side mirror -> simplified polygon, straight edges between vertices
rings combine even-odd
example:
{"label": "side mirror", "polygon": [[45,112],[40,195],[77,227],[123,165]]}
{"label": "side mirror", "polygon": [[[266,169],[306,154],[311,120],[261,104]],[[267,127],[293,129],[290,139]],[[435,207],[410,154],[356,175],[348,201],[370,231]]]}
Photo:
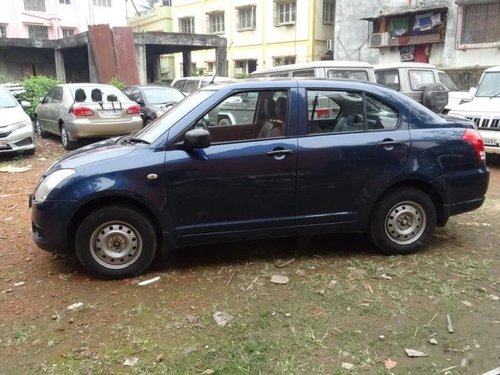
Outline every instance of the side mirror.
{"label": "side mirror", "polygon": [[195,128],[185,133],[184,140],[184,144],[187,148],[192,149],[201,149],[206,148],[210,146],[210,135],[209,131],[203,128]]}
{"label": "side mirror", "polygon": [[29,108],[31,107],[31,103],[27,101],[23,100],[20,103],[23,108]]}
{"label": "side mirror", "polygon": [[477,92],[477,88],[476,87],[472,87],[469,89],[469,93],[473,96],[475,96],[476,92]]}

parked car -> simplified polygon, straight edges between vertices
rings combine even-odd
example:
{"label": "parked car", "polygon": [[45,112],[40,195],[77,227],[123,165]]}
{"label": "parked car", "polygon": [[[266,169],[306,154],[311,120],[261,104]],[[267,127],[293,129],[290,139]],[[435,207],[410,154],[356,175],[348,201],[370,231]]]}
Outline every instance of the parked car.
{"label": "parked car", "polygon": [[351,61],[337,61],[323,60],[311,62],[283,65],[255,71],[250,74],[250,78],[266,78],[289,77],[312,77],[316,78],[345,79],[353,79],[363,81],[376,82],[373,65],[365,62]]}
{"label": "parked car", "polygon": [[[120,278],[140,274],[150,265],[158,252],[177,247],[221,241],[340,232],[367,232],[374,245],[384,254],[407,254],[422,248],[437,226],[445,226],[450,216],[477,209],[484,201],[489,179],[482,139],[469,120],[446,120],[405,96],[379,85],[346,80],[258,80],[206,87],[186,98],[159,119],[132,136],[111,139],[87,146],[57,161],[44,172],[31,200],[33,239],[40,248],[55,252],[74,251],[87,271],[101,278]],[[254,113],[233,124],[219,125],[209,114],[244,94],[255,99]]]}
{"label": "parked car", "polygon": [[125,88],[123,91],[130,99],[141,106],[141,115],[143,122],[144,127],[170,109],[174,105],[185,98],[185,95],[174,87],[170,87],[150,85],[139,85]]}
{"label": "parked car", "polygon": [[228,77],[212,76],[194,76],[192,77],[186,77],[174,79],[170,85],[174,87],[186,95],[189,95],[201,88],[207,86],[212,83],[219,84],[234,82],[237,80]]}
{"label": "parked car", "polygon": [[35,128],[39,136],[43,137],[48,133],[59,135],[65,149],[70,150],[78,147],[78,140],[84,138],[107,137],[129,134],[142,128],[141,109],[139,105],[127,98],[125,94],[112,85],[88,83],[72,83],[58,85],[51,89],[41,101],[36,110],[37,115]]}
{"label": "parked car", "polygon": [[450,111],[449,114],[463,116],[474,122],[483,138],[485,145],[486,152],[493,154],[500,154],[500,65],[486,69],[483,73],[480,79],[477,89],[473,89],[471,98],[463,100],[460,104]]}
{"label": "parked car", "polygon": [[5,89],[0,87],[0,153],[5,153],[18,152],[33,155],[36,149],[34,133],[31,120],[22,107],[29,107],[30,103],[26,102],[19,103],[10,92]]}
{"label": "parked car", "polygon": [[423,63],[404,62],[399,63],[374,65],[377,82],[400,92],[424,105],[436,113],[442,113],[448,104],[449,98],[448,88],[440,82],[439,71],[434,65]]}

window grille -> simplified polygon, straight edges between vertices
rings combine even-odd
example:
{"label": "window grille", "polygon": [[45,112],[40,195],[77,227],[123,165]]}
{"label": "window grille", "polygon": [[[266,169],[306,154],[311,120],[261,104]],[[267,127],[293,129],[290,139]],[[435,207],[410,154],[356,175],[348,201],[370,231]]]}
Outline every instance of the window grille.
{"label": "window grille", "polygon": [[30,39],[40,39],[44,40],[48,39],[48,28],[47,26],[37,25],[28,25],[28,34]]}
{"label": "window grille", "polygon": [[179,32],[182,33],[191,34],[195,32],[194,23],[194,17],[186,17],[184,18],[180,18],[179,21]]}
{"label": "window grille", "polygon": [[457,48],[487,48],[500,46],[500,1],[475,4],[464,4],[459,7],[459,15],[457,35]]}
{"label": "window grille", "polygon": [[45,0],[24,0],[24,9],[30,11],[39,11],[44,12],[46,11]]}
{"label": "window grille", "polygon": [[256,6],[247,6],[243,7],[237,9],[237,20],[238,18],[237,29],[238,31],[253,30],[256,28]]}
{"label": "window grille", "polygon": [[93,0],[93,5],[95,6],[110,7],[112,6],[111,1],[112,0]]}
{"label": "window grille", "polygon": [[0,38],[6,38],[7,36],[6,29],[6,25],[0,25]]}
{"label": "window grille", "polygon": [[333,0],[324,0],[323,3],[323,24],[332,24],[334,23],[335,11],[335,1]]}
{"label": "window grille", "polygon": [[296,20],[296,1],[275,1],[274,6],[274,26],[280,26],[291,25],[295,24]]}
{"label": "window grille", "polygon": [[208,33],[211,34],[223,34],[225,31],[225,29],[224,12],[215,12],[207,14],[208,18],[208,23],[207,21],[208,29]]}

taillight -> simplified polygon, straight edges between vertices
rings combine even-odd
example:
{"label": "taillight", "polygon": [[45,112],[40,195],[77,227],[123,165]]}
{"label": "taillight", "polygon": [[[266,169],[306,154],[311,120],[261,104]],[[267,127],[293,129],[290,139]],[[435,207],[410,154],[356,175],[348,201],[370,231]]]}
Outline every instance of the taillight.
{"label": "taillight", "polygon": [[94,112],[89,108],[85,107],[73,107],[71,111],[75,116],[79,117],[90,116],[94,116]]}
{"label": "taillight", "polygon": [[477,157],[480,162],[485,162],[486,160],[486,155],[485,151],[484,142],[480,134],[477,130],[473,129],[466,129],[462,137],[462,139],[472,144],[473,147],[476,153]]}
{"label": "taillight", "polygon": [[132,115],[136,114],[140,114],[141,112],[141,107],[138,105],[133,105],[127,109],[126,113]]}

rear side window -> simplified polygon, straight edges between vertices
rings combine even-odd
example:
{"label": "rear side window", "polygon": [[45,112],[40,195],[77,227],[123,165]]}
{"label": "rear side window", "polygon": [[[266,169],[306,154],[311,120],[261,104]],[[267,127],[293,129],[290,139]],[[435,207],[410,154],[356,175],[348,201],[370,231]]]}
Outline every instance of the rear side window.
{"label": "rear side window", "polygon": [[186,81],[187,80],[179,80],[175,82],[173,86],[178,89],[178,90],[183,91],[183,87]]}
{"label": "rear side window", "polygon": [[381,84],[394,90],[399,91],[400,91],[400,80],[398,70],[394,69],[395,70],[390,70],[376,71],[375,76],[376,74],[376,79],[377,83]]}
{"label": "rear side window", "polygon": [[368,74],[366,71],[358,70],[347,70],[329,69],[327,72],[327,78],[336,79],[351,79],[355,80],[368,81]]}
{"label": "rear side window", "polygon": [[324,90],[311,90],[307,92],[308,110],[308,134],[316,134],[391,130],[397,127],[399,116],[398,112],[378,98],[359,92]]}
{"label": "rear side window", "polygon": [[314,77],[314,70],[312,69],[308,70],[306,70],[294,71],[292,74],[293,77]]}

